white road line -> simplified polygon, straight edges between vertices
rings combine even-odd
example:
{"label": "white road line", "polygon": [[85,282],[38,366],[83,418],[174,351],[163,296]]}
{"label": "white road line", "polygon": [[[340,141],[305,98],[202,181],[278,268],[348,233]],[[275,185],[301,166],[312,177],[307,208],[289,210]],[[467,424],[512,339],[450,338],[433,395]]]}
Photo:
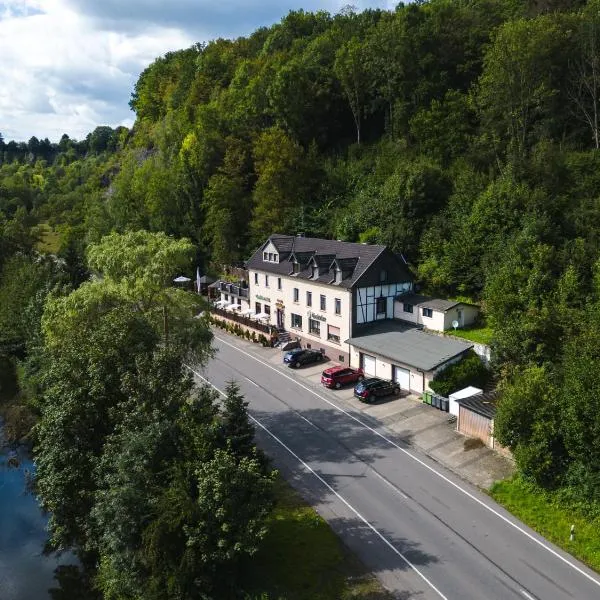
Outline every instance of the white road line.
{"label": "white road line", "polygon": [[536,600],[535,598],[525,591],[526,590],[521,589],[521,593],[529,600]]}
{"label": "white road line", "polygon": [[294,411],[297,416],[298,416],[305,421],[314,428],[314,429],[319,430],[319,427],[301,414]]}
{"label": "white road line", "polygon": [[[270,436],[286,450],[291,455],[309,472],[314,476],[332,493],[358,517],[372,531],[428,585],[444,600],[449,599],[383,535],[342,496],[331,486],[290,448],[264,425],[250,414],[249,415],[250,419]],[[185,365],[192,373],[205,382],[223,396],[227,395],[224,392],[190,367]]]}
{"label": "white road line", "polygon": [[258,384],[249,378],[244,376],[244,380],[245,379],[250,383],[256,387],[261,387]]}
{"label": "white road line", "polygon": [[506,523],[580,574],[600,588],[600,581],[583,570],[540,540],[509,519],[456,483],[384,435],[334,403],[293,378],[249,353],[228,342],[222,338],[214,335],[219,341],[270,369],[282,377],[286,378],[361,425],[394,447],[437,476]]}

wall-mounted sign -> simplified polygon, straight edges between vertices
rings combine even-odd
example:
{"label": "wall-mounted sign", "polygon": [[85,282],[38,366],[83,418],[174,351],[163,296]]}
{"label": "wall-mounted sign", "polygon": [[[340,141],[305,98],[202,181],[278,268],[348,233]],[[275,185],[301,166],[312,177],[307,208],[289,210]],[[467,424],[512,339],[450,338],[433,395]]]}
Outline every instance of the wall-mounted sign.
{"label": "wall-mounted sign", "polygon": [[279,299],[277,299],[276,302],[276,308],[282,310],[284,309],[284,304],[283,300]]}
{"label": "wall-mounted sign", "polygon": [[261,296],[263,295],[256,294],[256,296],[255,296],[257,300],[261,300],[265,302],[271,302],[271,299],[267,297]]}
{"label": "wall-mounted sign", "polygon": [[309,311],[308,310],[307,315],[309,319],[317,320],[322,322],[326,322],[326,317],[320,314],[312,312],[313,311]]}

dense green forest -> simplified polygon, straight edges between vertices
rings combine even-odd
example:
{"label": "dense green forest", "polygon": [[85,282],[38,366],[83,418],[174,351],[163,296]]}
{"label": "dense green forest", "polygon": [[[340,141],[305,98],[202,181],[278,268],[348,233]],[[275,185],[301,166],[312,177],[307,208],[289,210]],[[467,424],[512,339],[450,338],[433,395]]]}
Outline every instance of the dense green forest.
{"label": "dense green forest", "polygon": [[[123,497],[97,503],[129,465],[122,432],[139,418],[145,425],[133,442],[151,456],[156,436],[198,436],[207,414],[187,420],[186,380],[176,367],[192,348],[207,350],[209,342],[202,332],[173,346],[173,356],[162,354],[159,306],[181,306],[159,289],[142,311],[117,273],[115,287],[101,292],[89,273],[109,271],[111,252],[123,259],[123,241],[149,231],[159,243],[186,238],[186,267],[192,276],[195,263],[216,274],[244,260],[269,233],[279,232],[384,244],[406,257],[423,291],[450,297],[465,297],[480,303],[493,334],[493,367],[503,394],[494,433],[512,449],[522,476],[593,516],[600,514],[600,43],[600,0],[549,2],[510,0],[433,0],[398,6],[395,11],[290,12],[281,22],[235,40],[220,39],[158,57],[140,76],[129,102],[137,117],[133,129],[99,127],[81,142],[63,136],[58,145],[32,137],[27,144],[0,139],[0,348],[6,390],[13,372],[20,379],[20,402],[39,420],[36,440],[57,451],[56,412],[64,379],[84,352],[72,312],[90,310],[89,333],[101,348],[118,323],[128,334],[112,341],[118,361],[120,349],[132,344],[140,348],[138,364],[123,364],[123,404],[153,393],[173,418],[149,422],[132,407],[114,410],[102,400],[109,391],[85,391],[85,402],[101,406],[96,418],[110,421],[98,439],[89,441],[96,480],[92,481],[83,463],[79,474],[89,495],[81,498],[80,513],[61,522],[61,503],[73,482],[61,481],[58,455],[41,454],[41,496],[54,514],[53,541],[57,547],[80,546],[93,556],[116,556],[129,564],[130,581],[117,581],[118,565],[102,561],[100,578],[107,598],[136,597],[123,590],[154,570],[123,550],[142,542],[158,553],[170,524],[159,522],[152,531],[141,531],[133,513],[127,542],[92,530],[115,510],[144,510]],[[186,445],[173,449],[173,488],[157,490],[156,503],[181,490],[181,478],[198,476],[187,471]],[[268,496],[265,467],[247,450],[244,460],[256,493]],[[152,594],[166,593],[170,580],[187,586],[189,573],[157,574]],[[200,443],[211,458],[228,449],[213,439]],[[39,239],[50,229],[57,234],[54,248],[43,250]],[[109,368],[101,356],[86,356],[95,373]],[[101,301],[116,309],[98,318],[94,303]],[[101,512],[88,522],[91,505]],[[70,339],[75,348],[63,352]]]}

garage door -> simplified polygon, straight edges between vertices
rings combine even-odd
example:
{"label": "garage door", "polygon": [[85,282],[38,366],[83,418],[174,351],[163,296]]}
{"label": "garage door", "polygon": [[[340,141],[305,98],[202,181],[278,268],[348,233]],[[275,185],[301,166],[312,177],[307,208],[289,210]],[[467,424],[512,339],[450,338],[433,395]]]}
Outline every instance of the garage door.
{"label": "garage door", "polygon": [[393,371],[393,380],[400,385],[401,389],[406,390],[410,390],[410,370],[394,366]]}
{"label": "garage door", "polygon": [[376,360],[374,356],[369,355],[365,354],[361,354],[361,361],[362,367],[365,373],[365,374],[374,376],[376,373]]}

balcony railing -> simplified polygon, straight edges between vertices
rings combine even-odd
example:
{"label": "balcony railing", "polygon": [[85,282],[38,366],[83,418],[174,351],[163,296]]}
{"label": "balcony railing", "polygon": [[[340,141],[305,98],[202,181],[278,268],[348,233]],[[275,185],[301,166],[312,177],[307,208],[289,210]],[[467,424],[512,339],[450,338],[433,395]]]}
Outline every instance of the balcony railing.
{"label": "balcony railing", "polygon": [[210,310],[213,314],[247,326],[251,328],[267,334],[270,334],[277,329],[274,325],[264,324],[231,311],[227,311],[216,307],[211,307]]}
{"label": "balcony railing", "polygon": [[245,288],[238,285],[225,282],[219,282],[219,291],[242,298],[249,298],[248,288]]}

